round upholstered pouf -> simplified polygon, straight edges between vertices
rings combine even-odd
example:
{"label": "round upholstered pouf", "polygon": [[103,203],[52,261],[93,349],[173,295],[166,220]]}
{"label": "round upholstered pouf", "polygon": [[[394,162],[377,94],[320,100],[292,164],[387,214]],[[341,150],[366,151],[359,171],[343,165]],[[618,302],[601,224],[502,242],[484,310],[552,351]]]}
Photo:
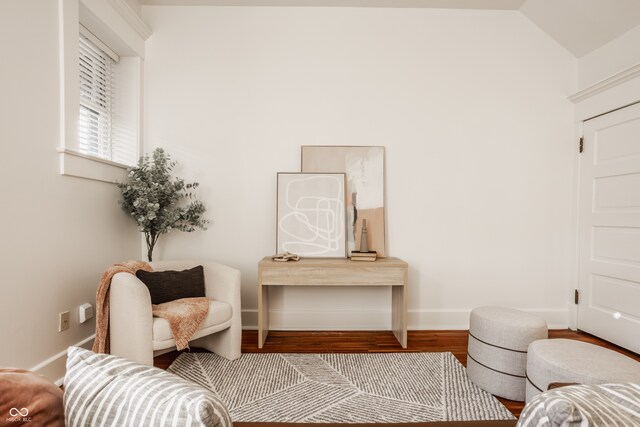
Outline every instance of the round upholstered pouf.
{"label": "round upholstered pouf", "polygon": [[551,383],[602,384],[607,383],[640,383],[640,363],[630,358],[612,350],[592,344],[575,340],[563,339],[551,339],[532,342],[528,349],[527,372],[526,399],[527,403],[536,395],[548,389]]}
{"label": "round upholstered pouf", "polygon": [[536,340],[548,338],[548,332],[546,322],[537,316],[517,310],[503,307],[478,307],[471,312],[468,348],[467,370],[470,380],[483,389],[492,394],[511,400],[524,401],[525,397],[525,392],[527,356],[527,349],[530,343]]}

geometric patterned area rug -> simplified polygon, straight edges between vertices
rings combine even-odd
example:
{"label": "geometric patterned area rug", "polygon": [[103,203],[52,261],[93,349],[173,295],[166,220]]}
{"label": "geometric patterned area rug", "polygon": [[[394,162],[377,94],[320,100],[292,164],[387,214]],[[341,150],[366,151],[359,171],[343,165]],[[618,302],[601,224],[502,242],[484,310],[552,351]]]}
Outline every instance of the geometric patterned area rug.
{"label": "geometric patterned area rug", "polygon": [[434,421],[511,420],[516,418],[493,396],[471,383],[462,364],[450,353],[419,352],[415,353],[315,354],[246,353],[232,362],[212,353],[182,353],[167,370],[195,382],[217,394],[227,404],[233,422],[361,423],[401,423]]}

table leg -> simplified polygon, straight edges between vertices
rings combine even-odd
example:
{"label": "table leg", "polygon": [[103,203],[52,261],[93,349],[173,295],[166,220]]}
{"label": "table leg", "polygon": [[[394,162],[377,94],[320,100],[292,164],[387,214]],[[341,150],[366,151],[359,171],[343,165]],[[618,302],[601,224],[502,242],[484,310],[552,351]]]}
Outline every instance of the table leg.
{"label": "table leg", "polygon": [[392,330],[395,336],[403,348],[407,348],[407,305],[405,287],[404,285],[402,286],[392,286]]}
{"label": "table leg", "polygon": [[258,348],[263,348],[266,339],[269,332],[269,321],[268,316],[269,310],[268,303],[269,295],[268,286],[263,286],[262,283],[259,283],[258,306]]}

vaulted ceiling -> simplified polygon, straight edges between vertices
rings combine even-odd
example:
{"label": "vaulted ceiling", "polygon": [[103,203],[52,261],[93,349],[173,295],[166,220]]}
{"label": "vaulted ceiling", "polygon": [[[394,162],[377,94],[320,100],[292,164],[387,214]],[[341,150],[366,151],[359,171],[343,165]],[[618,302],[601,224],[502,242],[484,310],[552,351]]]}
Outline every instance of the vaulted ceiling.
{"label": "vaulted ceiling", "polygon": [[142,5],[203,5],[226,6],[289,6],[366,7],[429,8],[508,10],[518,10],[574,55],[579,58],[611,41],[640,24],[640,0],[139,0]]}
{"label": "vaulted ceiling", "polygon": [[526,0],[519,10],[543,30],[577,57],[580,57],[604,45],[640,24],[640,0]]}

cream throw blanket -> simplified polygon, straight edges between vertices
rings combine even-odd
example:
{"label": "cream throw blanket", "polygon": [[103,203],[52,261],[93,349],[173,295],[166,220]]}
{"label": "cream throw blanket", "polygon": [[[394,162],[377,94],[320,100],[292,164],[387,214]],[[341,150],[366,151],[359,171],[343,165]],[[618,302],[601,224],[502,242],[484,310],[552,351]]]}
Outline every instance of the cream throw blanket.
{"label": "cream throw blanket", "polygon": [[[177,350],[188,348],[188,342],[198,329],[203,320],[207,317],[210,302],[208,297],[198,297],[181,299],[157,305],[152,305],[152,312],[154,316],[164,318],[169,322],[171,332],[176,342]],[[109,294],[112,277],[117,273],[124,272],[135,275],[138,270],[153,271],[148,263],[140,261],[128,261],[128,262],[115,264],[107,269],[102,276],[98,288],[96,298],[96,336],[92,350],[97,353],[110,353],[109,330]]]}

